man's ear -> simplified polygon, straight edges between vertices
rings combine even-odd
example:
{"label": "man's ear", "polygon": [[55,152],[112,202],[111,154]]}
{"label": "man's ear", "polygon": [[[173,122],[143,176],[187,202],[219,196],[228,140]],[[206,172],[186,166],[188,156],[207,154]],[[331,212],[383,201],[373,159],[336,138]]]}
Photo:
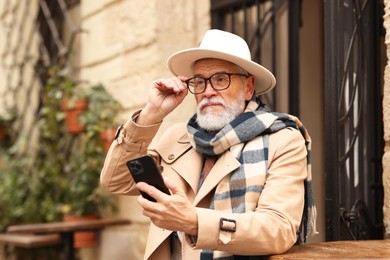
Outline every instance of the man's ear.
{"label": "man's ear", "polygon": [[255,90],[255,79],[253,75],[250,75],[246,80],[245,93],[245,97],[246,101],[252,100],[251,99]]}

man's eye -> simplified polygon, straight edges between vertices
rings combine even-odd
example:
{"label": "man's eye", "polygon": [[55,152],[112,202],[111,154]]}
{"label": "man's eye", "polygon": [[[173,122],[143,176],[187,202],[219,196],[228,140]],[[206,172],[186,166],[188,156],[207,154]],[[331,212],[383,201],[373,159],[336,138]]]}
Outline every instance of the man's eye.
{"label": "man's eye", "polygon": [[215,79],[216,82],[221,83],[228,81],[227,80],[226,76],[222,75],[218,75]]}
{"label": "man's eye", "polygon": [[197,79],[196,81],[195,79],[195,84],[198,85],[202,85],[206,82],[205,81],[204,79]]}

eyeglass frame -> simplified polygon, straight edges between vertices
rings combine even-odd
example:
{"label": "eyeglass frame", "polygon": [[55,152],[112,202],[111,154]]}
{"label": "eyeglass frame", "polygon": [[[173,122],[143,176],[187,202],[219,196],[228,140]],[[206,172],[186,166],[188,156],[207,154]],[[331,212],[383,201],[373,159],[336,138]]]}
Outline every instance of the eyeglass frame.
{"label": "eyeglass frame", "polygon": [[[192,94],[196,95],[201,94],[205,92],[207,87],[207,81],[209,82],[211,87],[216,91],[220,91],[225,90],[230,87],[231,83],[231,76],[235,75],[240,76],[246,77],[247,78],[251,76],[246,74],[240,73],[234,73],[222,72],[218,72],[214,74],[207,78],[199,76],[195,76],[183,82],[185,82],[187,86],[187,88]],[[220,89],[216,89],[213,85],[211,78],[217,75],[222,75],[220,74],[228,75],[229,82],[227,86],[224,88]],[[196,78],[200,78],[203,79],[205,83],[203,91],[195,93],[191,91],[189,83],[192,80]]]}

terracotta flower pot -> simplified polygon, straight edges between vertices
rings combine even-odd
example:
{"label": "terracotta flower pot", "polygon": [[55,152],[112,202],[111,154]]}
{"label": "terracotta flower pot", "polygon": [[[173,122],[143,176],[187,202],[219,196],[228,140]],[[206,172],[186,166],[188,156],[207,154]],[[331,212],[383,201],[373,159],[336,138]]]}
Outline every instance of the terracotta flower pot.
{"label": "terracotta flower pot", "polygon": [[102,140],[104,144],[105,151],[108,152],[109,149],[113,140],[114,140],[117,129],[115,128],[110,128],[105,130],[100,133],[100,137]]}
{"label": "terracotta flower pot", "polygon": [[[78,232],[74,232],[74,248],[86,248],[95,247],[97,242],[96,241],[96,232],[94,231],[82,231]],[[86,220],[97,219],[99,215],[95,214],[90,214],[92,215],[80,216],[64,215],[64,221],[67,222],[74,222]]]}
{"label": "terracotta flower pot", "polygon": [[68,106],[68,102],[67,101],[61,102],[60,107],[66,114],[65,122],[67,127],[67,131],[72,134],[77,134],[82,132],[85,130],[86,126],[85,124],[81,124],[78,119],[79,115],[88,107],[88,101],[86,100],[76,100],[73,106]]}

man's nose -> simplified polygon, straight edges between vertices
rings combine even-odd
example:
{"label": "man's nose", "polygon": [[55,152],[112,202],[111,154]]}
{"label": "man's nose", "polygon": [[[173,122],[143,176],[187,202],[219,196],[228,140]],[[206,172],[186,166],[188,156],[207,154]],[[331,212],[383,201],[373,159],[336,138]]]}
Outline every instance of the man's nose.
{"label": "man's nose", "polygon": [[210,79],[208,79],[207,81],[206,79],[205,85],[206,83],[205,88],[205,90],[204,95],[209,96],[215,95],[217,91],[212,87]]}

